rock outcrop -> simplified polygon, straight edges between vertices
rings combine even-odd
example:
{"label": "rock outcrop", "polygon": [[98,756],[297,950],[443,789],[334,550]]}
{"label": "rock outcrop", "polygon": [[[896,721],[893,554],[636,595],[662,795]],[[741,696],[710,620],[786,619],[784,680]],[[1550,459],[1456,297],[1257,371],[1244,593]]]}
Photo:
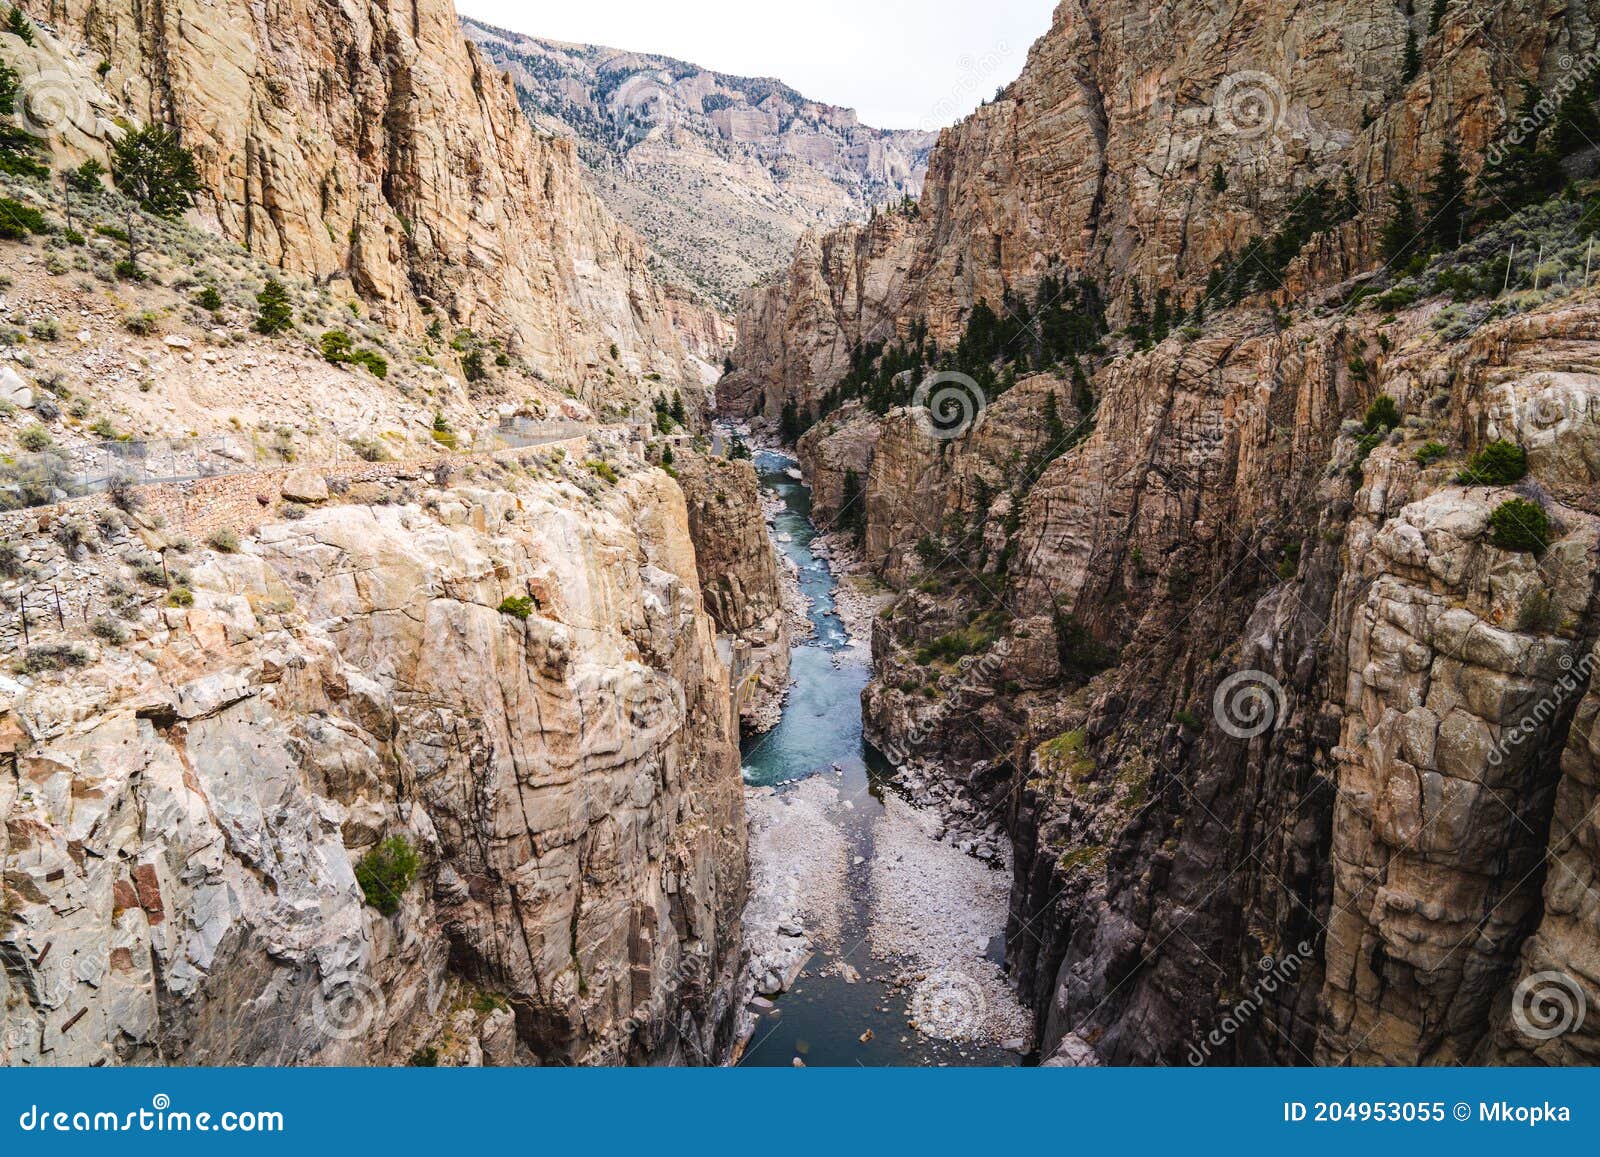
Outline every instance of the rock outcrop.
{"label": "rock outcrop", "polygon": [[689,523],[707,611],[726,642],[724,652],[733,677],[733,692],[742,723],[749,729],[764,730],[773,724],[789,686],[789,631],[778,574],[779,559],[763,516],[756,474],[752,463],[696,454],[679,454],[674,467],[687,501]]}
{"label": "rock outcrop", "polygon": [[[69,565],[109,608],[93,635],[35,641],[23,675],[3,681],[5,744],[16,756],[0,784],[0,860],[4,865],[4,1062],[14,1064],[185,1064],[402,1063],[419,1051],[448,1063],[714,1063],[730,1049],[745,867],[742,799],[727,677],[703,603],[687,514],[677,487],[662,472],[636,469],[613,488],[547,460],[545,481],[502,474],[498,485],[417,491],[401,481],[370,503],[337,503],[262,529],[235,553],[203,552],[188,560],[189,586],[162,606],[127,590],[114,519],[97,553]],[[380,859],[398,845],[415,863]],[[36,563],[52,546],[42,537],[29,553]]]}
{"label": "rock outcrop", "polygon": [[179,5],[147,12],[136,5],[39,0],[22,8],[43,23],[36,49],[9,42],[7,54],[44,79],[37,99],[63,161],[104,155],[118,117],[170,125],[195,154],[203,187],[198,213],[222,234],[292,274],[347,284],[394,328],[418,334],[435,320],[494,339],[538,373],[589,398],[649,396],[628,386],[651,373],[682,384],[701,380],[672,328],[667,303],[649,273],[647,250],[596,198],[570,142],[533,132],[520,112],[511,82],[465,41],[447,0],[423,0],[403,11],[305,0],[269,11],[233,0],[192,12]]}
{"label": "rock outcrop", "polygon": [[722,74],[658,55],[543,40],[465,19],[466,35],[512,77],[527,113],[542,130],[573,139],[612,212],[641,232],[660,257],[670,279],[693,288],[720,309],[732,311],[741,290],[787,260],[797,238],[806,228],[828,228],[920,191],[933,132],[874,129],[860,124],[854,111],[809,100],[776,81]]}
{"label": "rock outcrop", "polygon": [[[941,763],[969,827],[1003,819],[1016,849],[1007,965],[1032,1007],[1046,1064],[1575,1062],[1595,1056],[1595,1031],[1579,1016],[1542,1033],[1539,1016],[1600,1002],[1592,880],[1597,550],[1600,315],[1582,277],[1502,280],[1464,306],[1441,301],[1453,258],[1409,280],[1380,268],[1375,245],[1389,183],[1426,191],[1448,143],[1475,174],[1519,99],[1512,60],[1531,76],[1555,77],[1593,43],[1593,11],[1513,2],[1415,13],[1416,75],[1408,75],[1404,11],[1245,3],[1177,25],[1168,11],[1068,0],[1016,83],[940,140],[917,208],[800,243],[788,273],[745,297],[734,367],[718,398],[734,414],[819,418],[798,444],[823,512],[837,515],[847,468],[860,477],[865,560],[901,595],[873,626],[874,679],[863,697],[868,736],[927,776]],[[1025,319],[993,364],[958,347],[980,300],[1014,321],[1050,276],[1095,282],[1114,326],[1028,377],[1028,352],[1043,343]],[[877,345],[923,328],[938,351],[985,380],[972,419],[941,430],[905,381],[873,375]],[[1210,276],[1253,238],[1276,234],[1289,249],[1243,294],[1221,292]],[[1522,448],[1529,468],[1481,485],[1459,477],[1471,457],[1501,439]],[[1292,207],[1343,191],[1339,212],[1296,235]],[[1355,291],[1366,282],[1405,291],[1362,305]],[[1153,301],[1178,333],[1149,333]]]}

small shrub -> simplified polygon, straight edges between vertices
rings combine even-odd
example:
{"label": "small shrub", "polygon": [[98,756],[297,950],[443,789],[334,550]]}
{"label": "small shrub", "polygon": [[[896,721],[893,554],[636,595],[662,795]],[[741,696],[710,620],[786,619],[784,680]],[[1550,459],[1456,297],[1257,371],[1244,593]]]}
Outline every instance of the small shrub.
{"label": "small shrub", "polygon": [[1202,726],[1200,718],[1188,710],[1178,710],[1174,716],[1174,720],[1187,730],[1200,730]]}
{"label": "small shrub", "polygon": [[399,911],[401,897],[415,878],[420,867],[420,857],[404,836],[392,836],[381,842],[364,856],[356,867],[355,874],[367,903],[386,916],[392,916]]}
{"label": "small shrub", "polygon": [[587,462],[587,467],[595,476],[608,483],[613,484],[619,482],[619,477],[614,468],[609,463],[595,459]]}
{"label": "small shrub", "polygon": [[439,1062],[439,1052],[436,1047],[431,1045],[416,1050],[408,1060],[408,1067],[437,1067]]}
{"label": "small shrub", "polygon": [[1394,399],[1386,393],[1375,399],[1365,415],[1364,428],[1368,433],[1393,430],[1401,425],[1401,415]]}
{"label": "small shrub", "polygon": [[124,326],[130,332],[138,336],[150,336],[156,333],[159,327],[159,317],[154,311],[144,310],[127,315],[124,319]]}
{"label": "small shrub", "polygon": [[54,445],[53,439],[49,432],[43,425],[36,423],[22,430],[18,436],[18,443],[26,450],[34,453],[45,451]]}
{"label": "small shrub", "polygon": [[201,308],[214,313],[221,310],[224,303],[220,292],[215,286],[207,285],[196,295],[195,302]]}
{"label": "small shrub", "polygon": [[1414,461],[1424,468],[1448,456],[1449,452],[1448,446],[1436,441],[1429,441],[1413,455]]}
{"label": "small shrub", "polygon": [[180,584],[175,586],[169,591],[166,602],[169,606],[182,608],[192,606],[194,602],[194,595],[188,587]]}
{"label": "small shrub", "polygon": [[379,462],[388,460],[389,454],[382,443],[374,439],[355,438],[350,440],[349,444],[361,460],[372,462]]}
{"label": "small shrub", "polygon": [[54,318],[46,318],[32,324],[29,331],[31,336],[36,340],[46,342],[54,342],[61,339],[61,328],[59,322]]}
{"label": "small shrub", "polygon": [[307,516],[308,507],[302,503],[294,502],[285,502],[280,509],[280,514],[285,520],[295,521],[303,519]]}
{"label": "small shrub", "polygon": [[502,614],[522,620],[528,619],[535,609],[533,601],[530,596],[508,596],[499,604],[498,611]]}
{"label": "small shrub", "polygon": [[28,648],[23,657],[20,666],[24,673],[34,673],[84,667],[91,661],[88,651],[80,645],[61,643],[47,643]]}
{"label": "small shrub", "polygon": [[234,530],[224,527],[213,532],[207,539],[208,544],[215,550],[221,553],[229,554],[236,553],[240,548],[240,540],[238,535]]}
{"label": "small shrub", "polygon": [[1500,486],[1511,485],[1525,477],[1528,469],[1525,451],[1515,443],[1505,440],[1498,440],[1487,445],[1471,458],[1466,469],[1457,476],[1456,482],[1465,485]]}
{"label": "small shrub", "polygon": [[126,629],[115,619],[105,615],[99,615],[93,621],[90,628],[93,635],[115,645],[121,645],[127,642],[128,636]]}
{"label": "small shrub", "polygon": [[347,332],[336,330],[324,332],[321,336],[320,341],[321,354],[328,362],[337,364],[350,361],[354,348],[352,340]]}
{"label": "small shrub", "polygon": [[109,417],[101,416],[90,427],[92,433],[103,440],[110,441],[120,440],[121,435]]}
{"label": "small shrub", "polygon": [[1541,505],[1518,498],[1502,503],[1491,515],[1489,525],[1492,532],[1491,540],[1496,547],[1502,550],[1539,555],[1549,546],[1551,529],[1548,517]]}
{"label": "small shrub", "polygon": [[42,235],[50,232],[50,227],[38,209],[10,198],[0,197],[0,238],[11,240],[22,240],[31,234]]}
{"label": "small shrub", "polygon": [[120,259],[113,266],[112,272],[117,279],[137,282],[146,280],[146,275],[139,267],[135,261],[128,259]]}
{"label": "small shrub", "polygon": [[1550,634],[1559,630],[1562,624],[1561,616],[1548,590],[1538,590],[1531,593],[1523,599],[1519,609],[1518,630],[1539,634]]}
{"label": "small shrub", "polygon": [[348,359],[351,363],[360,365],[378,379],[386,379],[388,372],[388,364],[385,358],[374,350],[363,348],[355,351]]}
{"label": "small shrub", "polygon": [[117,474],[110,479],[107,490],[113,504],[125,513],[132,513],[141,507],[144,499],[137,489],[133,478],[125,474]]}

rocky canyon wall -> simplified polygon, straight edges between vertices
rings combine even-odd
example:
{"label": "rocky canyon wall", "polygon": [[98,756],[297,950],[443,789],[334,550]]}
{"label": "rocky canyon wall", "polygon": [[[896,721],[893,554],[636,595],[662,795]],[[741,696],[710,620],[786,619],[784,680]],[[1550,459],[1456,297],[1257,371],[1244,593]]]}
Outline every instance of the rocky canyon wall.
{"label": "rocky canyon wall", "polygon": [[[553,458],[500,464],[446,489],[402,477],[360,488],[218,549],[185,549],[147,517],[107,518],[91,543],[66,549],[47,534],[22,541],[26,567],[61,566],[114,613],[41,639],[36,626],[30,663],[0,688],[11,767],[0,779],[0,862],[4,862],[4,1062],[14,1064],[714,1063],[730,1050],[745,868],[742,798],[727,676],[703,602],[687,512],[679,490],[663,472],[628,466],[615,486]],[[189,585],[162,604],[130,590],[126,561],[158,549]],[[415,857],[410,867],[381,855],[397,845]]]}
{"label": "rocky canyon wall", "polygon": [[534,132],[520,113],[511,82],[466,42],[448,0],[350,6],[315,0],[263,8],[243,3],[138,5],[97,0],[37,0],[22,7],[45,27],[34,65],[44,75],[38,104],[61,160],[104,155],[118,117],[170,125],[195,154],[203,186],[197,213],[225,236],[291,273],[347,286],[394,328],[419,334],[435,320],[497,340],[538,374],[589,399],[649,397],[642,379],[652,373],[673,384],[701,382],[671,324],[670,305],[651,277],[645,248],[592,193],[570,142]]}
{"label": "rocky canyon wall", "polygon": [[[943,352],[962,338],[973,304],[1028,301],[1046,273],[1089,277],[1104,290],[1113,329],[1082,355],[1081,381],[1062,363],[1007,378],[952,431],[925,408],[838,404],[798,441],[823,519],[840,515],[853,472],[864,555],[898,597],[873,628],[874,678],[863,699],[870,739],[933,763],[1011,831],[1016,849],[1007,963],[1033,1008],[1047,1063],[1452,1063],[1592,1060],[1593,1027],[1544,1038],[1526,1031],[1530,993],[1554,974],[1593,1009],[1600,927],[1586,887],[1593,844],[1593,698],[1600,316],[1577,280],[1502,297],[1495,308],[1452,304],[1423,273],[1414,293],[1361,304],[1357,286],[1396,284],[1376,245],[1391,181],[1426,190],[1449,143],[1473,173],[1516,106],[1520,77],[1551,79],[1594,44],[1589,7],[1511,3],[1415,13],[1416,72],[1409,77],[1404,6],[1218,4],[1198,11],[1065,2],[1016,84],[940,139],[918,209],[802,242],[788,271],[745,297],[735,372],[718,397],[730,412],[770,416],[818,406],[869,342],[907,335],[923,321]],[[1304,196],[1347,186],[1355,202],[1237,304],[1206,286],[1217,263],[1276,230]],[[1524,448],[1528,472],[1491,486],[1461,476],[1471,457],[1499,440]],[[1162,289],[1189,314],[1166,339],[1138,342],[1121,328]],[[1529,551],[1495,527],[1514,498],[1549,518],[1548,546]]]}

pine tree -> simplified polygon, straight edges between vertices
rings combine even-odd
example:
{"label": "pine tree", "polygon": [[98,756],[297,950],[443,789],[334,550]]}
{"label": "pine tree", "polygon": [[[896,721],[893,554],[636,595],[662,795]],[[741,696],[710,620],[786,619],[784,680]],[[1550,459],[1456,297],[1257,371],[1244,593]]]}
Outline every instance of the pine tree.
{"label": "pine tree", "polygon": [[1379,242],[1381,254],[1387,262],[1396,261],[1414,245],[1418,234],[1416,213],[1411,193],[1402,185],[1395,183],[1390,188],[1390,217],[1380,231]]}
{"label": "pine tree", "polygon": [[851,533],[858,540],[862,537],[866,526],[866,512],[864,494],[859,475],[854,469],[846,470],[842,483],[840,509],[834,520],[834,529]]}
{"label": "pine tree", "polygon": [[152,126],[128,133],[112,147],[112,180],[120,191],[137,202],[144,211],[163,217],[177,217],[192,205],[201,185],[192,153],[181,145],[175,135],[161,125]]}
{"label": "pine tree", "polygon": [[17,112],[17,100],[20,93],[20,80],[17,72],[0,60],[0,119],[0,162],[0,171],[16,175],[40,177],[48,174],[48,168],[37,159],[39,144],[37,139],[20,127],[10,122],[10,118]]}
{"label": "pine tree", "polygon": [[1220,162],[1215,165],[1211,176],[1211,188],[1213,192],[1219,194],[1225,192],[1228,186],[1226,174]]}
{"label": "pine tree", "polygon": [[1335,218],[1340,221],[1351,220],[1358,216],[1361,210],[1361,199],[1351,172],[1346,166],[1343,171],[1339,206]]}
{"label": "pine tree", "polygon": [[1549,131],[1549,145],[1559,158],[1569,157],[1600,146],[1600,121],[1597,117],[1590,93],[1581,85],[1575,87],[1563,100],[1557,111],[1554,123]]}
{"label": "pine tree", "polygon": [[293,327],[293,316],[289,296],[283,285],[274,278],[269,278],[261,291],[257,294],[258,312],[255,327],[258,332],[270,335],[284,332]]}
{"label": "pine tree", "polygon": [[[1509,212],[1541,200],[1560,188],[1563,179],[1558,160],[1552,150],[1541,146],[1537,129],[1523,132],[1519,128],[1498,151],[1492,151],[1479,180],[1493,195],[1482,199],[1480,210],[1484,220],[1498,220]],[[1525,81],[1522,86],[1523,96],[1514,124],[1533,125],[1542,95],[1533,82]]]}
{"label": "pine tree", "polygon": [[1448,252],[1458,247],[1463,241],[1469,206],[1466,189],[1468,176],[1454,142],[1447,140],[1429,188],[1424,193],[1423,202],[1426,219],[1425,231],[1427,239],[1434,248]]}
{"label": "pine tree", "polygon": [[674,391],[670,408],[671,417],[680,425],[686,425],[686,415],[685,406],[680,391]]}
{"label": "pine tree", "polygon": [[1408,83],[1420,72],[1421,62],[1421,55],[1415,29],[1413,3],[1408,0],[1405,6],[1406,35],[1402,63],[1402,83]]}
{"label": "pine tree", "polygon": [[19,6],[13,4],[9,10],[6,22],[6,29],[26,44],[32,46],[35,42],[33,26]]}
{"label": "pine tree", "polygon": [[1430,13],[1428,31],[1430,36],[1437,33],[1440,29],[1448,4],[1448,0],[1433,0],[1432,8]]}

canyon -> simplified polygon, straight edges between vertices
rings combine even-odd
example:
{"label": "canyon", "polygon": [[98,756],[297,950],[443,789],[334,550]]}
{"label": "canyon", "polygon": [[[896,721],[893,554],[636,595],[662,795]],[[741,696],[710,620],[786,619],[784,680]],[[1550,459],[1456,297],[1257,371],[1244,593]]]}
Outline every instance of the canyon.
{"label": "canyon", "polygon": [[[883,132],[785,89],[653,56],[544,41],[460,19],[443,0],[394,9],[29,1],[0,42],[33,158],[76,179],[1,172],[8,276],[0,288],[0,1059],[11,1065],[1591,1064],[1600,1058],[1600,821],[1600,303],[1592,286],[1600,123],[1590,98],[1600,7],[1580,2],[1168,6],[1064,0],[1015,81],[938,135]],[[166,124],[194,157],[196,198],[186,214],[143,212],[103,176],[123,139]],[[687,212],[682,196],[734,177],[743,192]],[[738,289],[736,343],[720,313]]]}

